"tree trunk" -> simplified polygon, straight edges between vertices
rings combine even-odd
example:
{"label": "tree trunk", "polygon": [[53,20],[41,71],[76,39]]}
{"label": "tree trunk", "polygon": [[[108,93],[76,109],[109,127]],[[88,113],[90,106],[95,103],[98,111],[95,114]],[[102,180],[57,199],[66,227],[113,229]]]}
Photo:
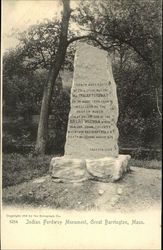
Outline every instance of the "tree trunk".
{"label": "tree trunk", "polygon": [[36,142],[35,151],[38,154],[45,154],[46,145],[48,133],[48,125],[49,109],[50,107],[53,88],[61,67],[65,59],[66,52],[68,44],[67,39],[68,30],[70,15],[71,10],[70,12],[69,0],[62,0],[63,4],[63,12],[61,28],[61,32],[60,37],[59,44],[55,60],[50,69],[47,81],[44,87],[44,90],[42,102],[40,116],[37,134],[37,138]]}

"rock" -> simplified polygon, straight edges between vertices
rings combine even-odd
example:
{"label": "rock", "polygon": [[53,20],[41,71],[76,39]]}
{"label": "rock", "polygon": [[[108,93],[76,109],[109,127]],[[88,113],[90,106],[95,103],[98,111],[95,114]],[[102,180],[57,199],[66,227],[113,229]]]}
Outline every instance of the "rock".
{"label": "rock", "polygon": [[80,182],[92,177],[96,180],[100,179],[118,181],[129,168],[128,162],[131,156],[119,155],[118,142],[118,137],[119,135],[117,126],[118,112],[118,103],[116,89],[116,85],[113,77],[111,61],[107,52],[96,47],[94,47],[82,42],[78,42],[75,57],[73,83],[71,93],[71,109],[69,115],[68,127],[67,131],[65,147],[65,156],[53,158],[51,162],[49,171],[56,182],[60,180],[64,182]]}
{"label": "rock", "polygon": [[105,190],[99,190],[98,193],[99,195],[103,195],[104,191]]}
{"label": "rock", "polygon": [[119,180],[123,175],[125,173],[128,171],[129,171],[129,167],[128,163],[131,157],[128,155],[120,155],[116,158],[112,157],[106,157],[98,159],[90,160],[86,160],[86,165],[88,173],[92,176],[100,178],[109,180],[109,178],[113,181]]}
{"label": "rock", "polygon": [[117,158],[115,162],[115,166],[112,179],[114,180],[112,181],[116,181],[120,179],[121,177],[122,179],[123,174],[129,171],[130,170],[129,161],[131,158],[131,156],[129,155],[119,155],[119,157]]}
{"label": "rock", "polygon": [[118,196],[119,195],[123,193],[123,192],[122,188],[118,188],[117,191]]}
{"label": "rock", "polygon": [[74,180],[70,181],[73,185],[74,186],[78,187],[76,186],[82,186],[84,184],[82,182],[86,180],[86,176],[85,178],[75,181]]}
{"label": "rock", "polygon": [[52,181],[56,183],[63,183],[63,180],[62,180],[58,178],[53,178]]}
{"label": "rock", "polygon": [[44,178],[38,178],[34,180],[33,183],[41,183],[45,182],[46,179]]}
{"label": "rock", "polygon": [[91,46],[80,41],[77,46],[75,57],[73,81],[71,96],[71,107],[66,138],[65,151],[65,155],[72,158],[87,159],[98,159],[107,156],[118,157],[118,146],[117,142],[118,138],[118,130],[116,125],[118,117],[118,103],[116,91],[116,86],[112,72],[111,61],[107,52],[96,47]]}
{"label": "rock", "polygon": [[53,178],[53,182],[59,183],[64,182],[71,182],[75,185],[81,185],[81,181],[82,182],[91,177],[95,177],[95,179],[116,181],[120,179],[125,173],[129,171],[130,167],[129,167],[128,163],[131,157],[128,155],[119,155],[117,158],[113,157],[106,157],[98,159],[91,160],[87,159],[86,160],[78,159],[70,159],[66,157],[57,157],[52,159],[50,166],[51,170],[51,174]]}
{"label": "rock", "polygon": [[113,157],[105,157],[103,158],[91,160],[86,160],[86,165],[88,173],[96,177],[103,178],[107,178],[112,176],[113,175],[115,160]]}
{"label": "rock", "polygon": [[57,182],[57,179],[64,181],[68,180],[71,181],[71,180],[74,181],[85,180],[86,176],[86,164],[84,160],[78,159],[72,159],[65,157],[56,157],[51,160],[50,169],[51,167],[51,174],[54,179],[52,180],[56,182]]}

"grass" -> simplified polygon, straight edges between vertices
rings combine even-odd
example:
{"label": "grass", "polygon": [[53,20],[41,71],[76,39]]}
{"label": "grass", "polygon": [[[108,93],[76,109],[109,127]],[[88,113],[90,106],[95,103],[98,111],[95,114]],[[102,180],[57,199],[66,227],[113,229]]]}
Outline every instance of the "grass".
{"label": "grass", "polygon": [[13,154],[3,154],[3,158],[2,160],[3,164],[2,169],[3,169],[2,174],[3,177],[2,182],[2,186],[4,187],[18,184],[32,179],[35,178],[42,176],[48,172],[49,168],[50,161],[52,157],[53,156],[32,156],[31,154],[27,155]]}
{"label": "grass", "polygon": [[149,160],[151,161],[147,160],[141,160],[133,159],[131,158],[130,162],[130,166],[141,167],[149,169],[158,169],[158,170],[162,169],[162,162],[157,160]]}
{"label": "grass", "polygon": [[[52,156],[47,155],[43,156],[34,156],[31,154],[27,155],[15,154],[3,154],[3,172],[2,170],[3,175],[3,179],[2,184],[3,188],[9,186],[15,185],[35,178],[40,177],[48,173],[49,169],[49,166]],[[131,166],[140,167],[151,169],[161,169],[161,161],[155,160],[148,161],[146,160],[140,160],[132,159],[131,158],[130,163]]]}

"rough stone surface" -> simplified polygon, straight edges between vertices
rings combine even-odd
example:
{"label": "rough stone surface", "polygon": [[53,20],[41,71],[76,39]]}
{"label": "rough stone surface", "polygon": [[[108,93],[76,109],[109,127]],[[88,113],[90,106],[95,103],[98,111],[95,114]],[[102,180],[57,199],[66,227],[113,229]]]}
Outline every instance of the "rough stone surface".
{"label": "rough stone surface", "polygon": [[112,177],[115,165],[115,158],[111,157],[105,157],[103,158],[91,160],[86,160],[87,172],[88,170],[89,174],[95,177],[104,178]]}
{"label": "rough stone surface", "polygon": [[116,84],[115,84],[112,72],[111,62],[107,52],[84,43],[79,42],[77,48],[75,59],[73,82],[71,93],[71,108],[69,118],[65,148],[65,155],[72,158],[87,159],[92,159],[106,157],[118,157],[118,147],[117,143],[118,137],[118,130],[116,125],[118,117],[118,103],[116,91]]}
{"label": "rough stone surface", "polygon": [[129,155],[119,155],[115,162],[114,171],[112,179],[115,181],[120,179],[123,175],[125,173],[129,171],[130,170],[129,161],[131,158],[131,156]]}
{"label": "rough stone surface", "polygon": [[87,179],[90,179],[90,177],[95,177],[98,181],[98,179],[107,181],[111,180],[112,181],[116,181],[120,179],[124,174],[124,173],[128,172],[130,168],[128,164],[130,157],[129,155],[119,155],[119,158],[107,157],[91,160],[72,159],[65,157],[57,157],[52,159],[51,163],[51,167],[50,171],[52,176],[56,182],[73,181],[83,181]]}
{"label": "rough stone surface", "polygon": [[129,169],[128,162],[131,156],[125,155],[119,155],[118,144],[118,130],[117,126],[118,112],[118,103],[116,91],[116,85],[113,76],[111,62],[107,52],[84,43],[79,42],[77,48],[75,56],[75,63],[74,68],[73,83],[71,91],[71,107],[69,117],[65,148],[65,153],[64,157],[57,157],[52,159],[50,169],[54,182],[60,182],[68,180],[76,182],[92,178],[108,181],[115,181],[120,179]]}
{"label": "rough stone surface", "polygon": [[84,160],[76,159],[69,159],[65,157],[53,157],[50,164],[50,172],[53,178],[56,179],[56,182],[66,181],[67,180],[72,181],[70,180],[75,181],[84,180],[86,177],[86,165]]}
{"label": "rough stone surface", "polygon": [[119,180],[123,175],[124,173],[128,172],[130,168],[128,163],[131,157],[128,155],[120,155],[116,158],[112,157],[107,157],[98,159],[90,160],[86,160],[86,165],[88,173],[93,176],[98,178],[107,180],[111,179],[113,181]]}

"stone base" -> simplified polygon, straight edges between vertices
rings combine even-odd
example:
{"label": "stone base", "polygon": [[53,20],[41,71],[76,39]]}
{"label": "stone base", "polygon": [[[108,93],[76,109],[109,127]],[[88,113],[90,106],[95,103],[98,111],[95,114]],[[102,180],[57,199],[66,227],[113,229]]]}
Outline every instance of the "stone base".
{"label": "stone base", "polygon": [[116,181],[122,178],[124,174],[130,170],[129,164],[128,163],[131,157],[130,155],[120,155],[116,158],[112,157],[106,157],[98,159],[85,159],[87,160],[79,159],[71,159],[65,156],[61,157],[56,157],[52,158],[50,165],[50,173],[53,178],[54,181],[59,182],[78,182],[94,178],[92,179],[107,181]]}
{"label": "stone base", "polygon": [[56,182],[60,181],[61,182],[70,181],[68,182],[78,181],[82,181],[86,179],[87,173],[86,166],[86,162],[85,160],[77,159],[71,159],[64,156],[62,157],[56,157],[52,158],[50,165],[50,172],[53,178],[56,179]]}

